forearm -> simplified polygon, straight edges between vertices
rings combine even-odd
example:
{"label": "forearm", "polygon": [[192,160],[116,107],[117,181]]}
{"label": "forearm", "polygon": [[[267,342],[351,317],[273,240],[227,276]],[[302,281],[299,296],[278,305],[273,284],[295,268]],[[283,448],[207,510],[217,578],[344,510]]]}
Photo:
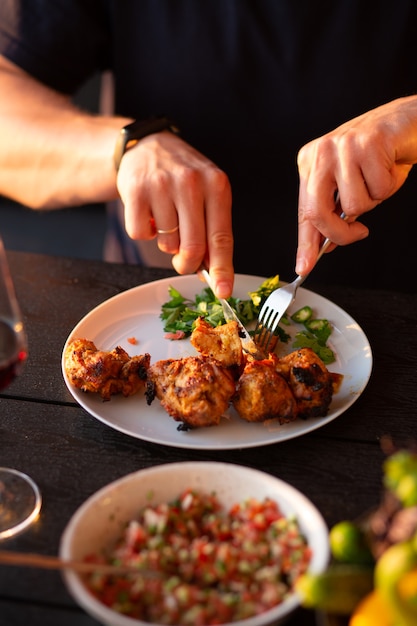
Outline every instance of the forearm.
{"label": "forearm", "polygon": [[45,87],[5,60],[0,59],[0,92],[5,95],[0,100],[0,194],[33,208],[55,208],[110,200],[117,197],[116,176],[112,156],[119,129],[131,120],[124,118],[96,116],[78,109],[68,98]]}
{"label": "forearm", "polygon": [[233,286],[233,238],[231,216],[231,188],[227,175],[212,162],[175,134],[168,131],[155,132],[143,138],[123,156],[117,176],[113,156],[120,129],[133,120],[119,117],[93,116],[76,108],[70,99],[48,89],[0,57],[0,189],[0,193],[32,208],[56,208],[119,199],[123,202],[126,231],[133,240],[148,240],[157,236],[160,249],[172,255],[174,268],[181,274],[195,272],[207,258],[217,295],[230,298]]}

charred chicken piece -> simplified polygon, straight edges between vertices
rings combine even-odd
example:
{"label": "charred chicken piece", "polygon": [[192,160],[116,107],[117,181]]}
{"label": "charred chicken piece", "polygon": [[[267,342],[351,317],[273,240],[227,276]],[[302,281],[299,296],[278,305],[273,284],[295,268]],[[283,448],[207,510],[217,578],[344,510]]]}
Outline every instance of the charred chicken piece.
{"label": "charred chicken piece", "polygon": [[242,347],[242,343],[240,338],[238,325],[234,320],[217,327],[212,327],[205,319],[200,317],[196,320],[194,329],[190,338],[191,343],[202,356],[214,360],[223,367],[228,368],[234,368],[238,376],[245,362],[245,358]]}
{"label": "charred chicken piece", "polygon": [[132,395],[145,388],[145,383],[150,362],[150,354],[131,357],[122,347],[118,346],[111,351],[98,350],[94,343],[88,339],[77,338],[70,342],[67,347],[64,356],[65,370],[71,384],[75,387],[87,392],[99,393],[103,400],[108,401],[112,395],[121,394],[126,397]]}
{"label": "charred chicken piece", "polygon": [[176,420],[184,423],[192,428],[206,426],[218,425],[221,417],[228,408],[235,389],[235,383],[232,375],[228,370],[221,367],[215,362],[202,357],[187,357],[179,359],[169,359],[157,361],[149,369],[146,396],[150,405],[156,395],[164,409]]}
{"label": "charred chicken piece", "polygon": [[302,418],[317,417],[323,417],[327,415],[333,394],[333,378],[320,358],[309,348],[301,348],[277,360],[277,371],[282,374],[287,381],[296,399],[298,416]]}
{"label": "charred chicken piece", "polygon": [[233,404],[240,417],[251,422],[263,422],[277,418],[280,423],[292,421],[297,417],[297,407],[295,399],[289,386],[285,379],[276,369],[277,359],[273,354],[267,359],[256,361],[252,360],[247,363],[237,385],[236,393],[233,399]]}

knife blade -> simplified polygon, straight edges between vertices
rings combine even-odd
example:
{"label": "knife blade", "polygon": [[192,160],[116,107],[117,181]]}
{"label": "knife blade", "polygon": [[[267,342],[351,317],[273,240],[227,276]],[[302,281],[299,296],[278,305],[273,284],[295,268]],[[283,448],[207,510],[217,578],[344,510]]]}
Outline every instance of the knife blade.
{"label": "knife blade", "polygon": [[[234,321],[237,323],[242,344],[242,347],[245,352],[250,355],[256,360],[261,360],[265,358],[264,354],[257,346],[248,331],[242,323],[234,310],[227,300],[220,298],[218,299],[223,309],[224,316],[227,321]],[[214,291],[209,273],[205,268],[200,268],[199,272],[204,278],[209,287]]]}

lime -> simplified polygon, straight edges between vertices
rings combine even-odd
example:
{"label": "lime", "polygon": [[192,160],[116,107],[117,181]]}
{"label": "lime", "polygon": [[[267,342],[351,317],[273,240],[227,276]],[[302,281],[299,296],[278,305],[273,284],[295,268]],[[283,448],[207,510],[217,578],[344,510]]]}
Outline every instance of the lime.
{"label": "lime", "polygon": [[360,527],[353,522],[349,521],[342,521],[337,524],[330,530],[329,537],[330,545],[333,556],[336,560],[344,563],[359,564],[371,564],[374,560],[370,550],[367,544],[365,536]]}
{"label": "lime", "polygon": [[417,455],[409,450],[399,450],[387,458],[383,464],[384,474],[384,484],[389,489],[395,491],[399,483],[404,476],[417,473]]}
{"label": "lime", "polygon": [[417,554],[412,541],[400,542],[389,547],[378,560],[375,570],[375,587],[383,596],[396,618],[397,622],[403,626],[415,626],[417,622],[416,586],[417,579],[415,575],[415,571],[417,567]]}
{"label": "lime", "polygon": [[297,592],[300,596],[302,605],[306,608],[313,608],[341,615],[350,615],[361,599],[373,590],[373,569],[367,566],[338,563],[329,566],[325,572],[317,574],[307,572],[298,579],[295,586]]}
{"label": "lime", "polygon": [[399,481],[395,492],[398,498],[404,507],[409,507],[417,505],[417,473],[410,473],[403,476]]}

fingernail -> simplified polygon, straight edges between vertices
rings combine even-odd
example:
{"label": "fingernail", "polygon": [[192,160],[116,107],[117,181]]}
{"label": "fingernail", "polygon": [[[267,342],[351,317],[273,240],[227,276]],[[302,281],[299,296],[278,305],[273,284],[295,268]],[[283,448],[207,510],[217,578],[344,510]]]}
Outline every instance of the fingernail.
{"label": "fingernail", "polygon": [[305,272],[307,268],[307,265],[305,260],[303,259],[301,259],[297,261],[295,270],[298,275],[303,275]]}
{"label": "fingernail", "polygon": [[226,299],[230,297],[232,292],[232,287],[230,283],[226,281],[221,281],[216,284],[216,294],[218,298],[221,298]]}

